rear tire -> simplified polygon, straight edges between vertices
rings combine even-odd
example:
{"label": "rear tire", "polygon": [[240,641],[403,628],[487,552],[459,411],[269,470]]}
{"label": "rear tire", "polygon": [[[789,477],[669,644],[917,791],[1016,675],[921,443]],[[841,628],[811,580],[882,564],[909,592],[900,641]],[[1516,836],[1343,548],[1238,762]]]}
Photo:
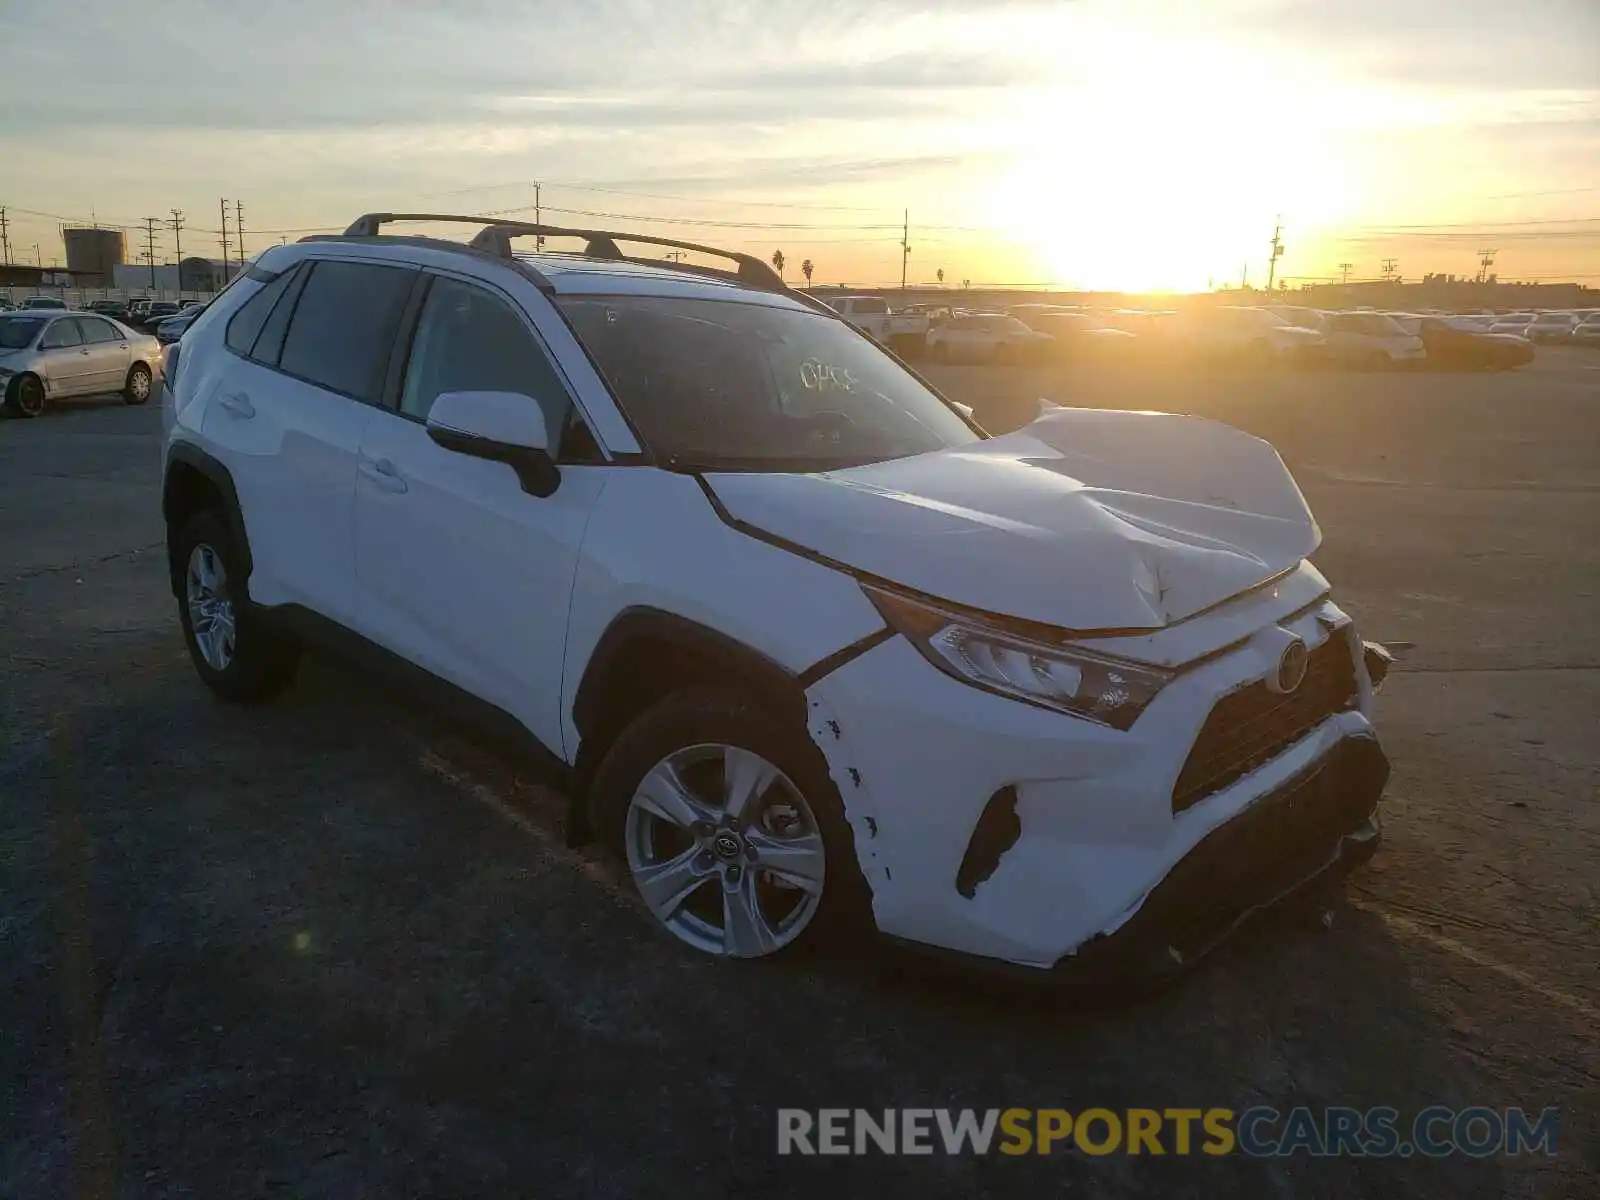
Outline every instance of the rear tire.
{"label": "rear tire", "polygon": [[[591,788],[591,813],[602,842],[619,854],[657,923],[685,944],[715,957],[767,957],[812,944],[831,933],[871,928],[870,894],[855,859],[853,836],[825,762],[801,724],[782,721],[749,696],[726,688],[697,688],[669,695],[634,720],[607,750]],[[736,815],[716,809],[720,798],[735,790],[727,763],[761,764],[775,772]],[[678,780],[697,805],[685,814],[701,817],[697,823],[663,817],[654,796],[668,778]],[[688,854],[697,876],[668,898],[648,886],[659,874],[663,860],[681,861]],[[758,934],[750,937],[735,919],[734,900],[745,895],[748,888]],[[786,880],[774,874],[778,862],[792,860],[798,869]],[[648,840],[661,833],[665,849]],[[739,858],[737,846],[752,856]]]}
{"label": "rear tire", "polygon": [[174,564],[178,573],[180,620],[190,657],[203,682],[221,699],[244,704],[274,697],[291,683],[300,657],[297,645],[273,631],[248,599],[240,553],[221,515],[211,510],[189,517],[173,545]]}
{"label": "rear tire", "polygon": [[131,406],[144,405],[150,398],[153,387],[153,375],[149,367],[141,362],[133,365],[129,370],[122,393],[125,403]]}
{"label": "rear tire", "polygon": [[12,380],[5,397],[5,405],[8,412],[15,416],[31,419],[40,415],[45,409],[45,395],[42,383],[37,376],[27,374],[19,376]]}

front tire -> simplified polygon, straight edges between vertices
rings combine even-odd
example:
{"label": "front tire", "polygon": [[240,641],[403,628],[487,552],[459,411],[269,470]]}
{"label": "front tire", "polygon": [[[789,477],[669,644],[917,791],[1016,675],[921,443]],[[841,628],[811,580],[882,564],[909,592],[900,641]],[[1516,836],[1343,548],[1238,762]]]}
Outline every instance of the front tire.
{"label": "front tire", "polygon": [[149,367],[142,362],[133,364],[129,371],[122,394],[126,404],[133,406],[142,405],[149,401],[153,388],[153,375]]}
{"label": "front tire", "polygon": [[6,408],[12,415],[30,419],[41,415],[45,407],[45,394],[43,385],[37,376],[26,374],[13,379],[6,393]]}
{"label": "front tire", "polygon": [[853,839],[823,758],[801,725],[782,722],[751,698],[723,689],[697,689],[670,695],[634,720],[609,749],[597,772],[591,794],[594,822],[606,844],[621,855],[641,898],[658,923],[680,941],[715,958],[765,958],[814,941],[820,930],[858,927],[871,909],[855,859]]}
{"label": "front tire", "polygon": [[180,621],[193,665],[203,681],[218,697],[233,702],[256,702],[275,696],[291,683],[298,660],[298,648],[270,629],[248,600],[239,550],[220,515],[210,511],[197,514],[186,521],[172,549],[178,572]]}

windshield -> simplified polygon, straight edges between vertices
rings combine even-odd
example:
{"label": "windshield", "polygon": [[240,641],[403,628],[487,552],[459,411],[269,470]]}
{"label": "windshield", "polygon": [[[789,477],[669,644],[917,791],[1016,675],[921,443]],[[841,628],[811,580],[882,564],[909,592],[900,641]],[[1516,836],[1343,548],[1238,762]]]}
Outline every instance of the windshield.
{"label": "windshield", "polygon": [[813,471],[887,460],[969,444],[982,436],[897,362],[842,321],[809,311],[738,302],[635,296],[567,296],[557,301],[648,447],[667,465],[731,469]]}
{"label": "windshield", "polygon": [[29,347],[46,322],[46,318],[6,315],[0,317],[0,350],[16,350]]}

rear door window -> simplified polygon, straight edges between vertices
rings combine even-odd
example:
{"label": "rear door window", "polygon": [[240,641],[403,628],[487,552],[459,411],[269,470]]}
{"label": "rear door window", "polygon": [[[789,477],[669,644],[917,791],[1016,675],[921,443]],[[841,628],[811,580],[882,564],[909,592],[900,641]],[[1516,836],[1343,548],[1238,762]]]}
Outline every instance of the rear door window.
{"label": "rear door window", "polygon": [[378,399],[398,322],[417,273],[415,269],[364,263],[319,260],[312,269],[296,302],[279,361],[279,368],[306,381],[353,398],[370,402]]}
{"label": "rear door window", "polygon": [[88,345],[119,341],[121,336],[109,322],[98,318],[81,317],[76,319],[83,344]]}
{"label": "rear door window", "polygon": [[63,318],[53,322],[45,332],[40,343],[40,349],[55,349],[79,346],[82,340],[76,320],[69,318]]}

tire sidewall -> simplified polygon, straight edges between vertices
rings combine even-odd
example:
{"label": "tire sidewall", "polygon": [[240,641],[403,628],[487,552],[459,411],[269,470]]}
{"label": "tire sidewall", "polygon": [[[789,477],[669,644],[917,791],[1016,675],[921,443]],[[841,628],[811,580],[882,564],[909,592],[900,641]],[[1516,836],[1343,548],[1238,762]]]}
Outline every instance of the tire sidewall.
{"label": "tire sidewall", "polygon": [[815,818],[824,843],[825,875],[822,899],[813,920],[796,941],[770,957],[781,957],[795,949],[872,930],[870,891],[857,863],[853,833],[845,818],[843,804],[823,758],[801,723],[785,721],[754,699],[726,688],[697,688],[669,695],[636,718],[617,738],[603,758],[590,789],[590,818],[604,845],[622,858],[623,829],[631,799],[644,775],[674,750],[715,741],[756,752],[781,769],[804,797]]}
{"label": "tire sidewall", "polygon": [[[263,699],[279,691],[292,678],[295,661],[294,648],[273,635],[251,607],[245,583],[245,573],[234,541],[221,515],[210,510],[190,517],[183,525],[174,544],[179,613],[186,647],[195,669],[207,686],[225,699],[244,701]],[[187,599],[187,567],[196,545],[208,544],[221,560],[226,574],[226,589],[235,613],[235,651],[227,667],[219,672],[207,662],[197,646]]]}
{"label": "tire sidewall", "polygon": [[[31,375],[22,375],[12,379],[5,393],[5,408],[12,415],[25,419],[31,419],[42,414],[46,401],[42,381]],[[21,397],[24,387],[30,385],[39,388],[39,407],[31,412],[24,409]]]}
{"label": "tire sidewall", "polygon": [[[154,390],[154,378],[153,373],[147,365],[142,363],[136,363],[130,368],[123,392],[123,398],[128,405],[139,406],[148,402]],[[135,377],[141,374],[149,381],[144,396],[140,397],[136,395],[133,384]]]}

